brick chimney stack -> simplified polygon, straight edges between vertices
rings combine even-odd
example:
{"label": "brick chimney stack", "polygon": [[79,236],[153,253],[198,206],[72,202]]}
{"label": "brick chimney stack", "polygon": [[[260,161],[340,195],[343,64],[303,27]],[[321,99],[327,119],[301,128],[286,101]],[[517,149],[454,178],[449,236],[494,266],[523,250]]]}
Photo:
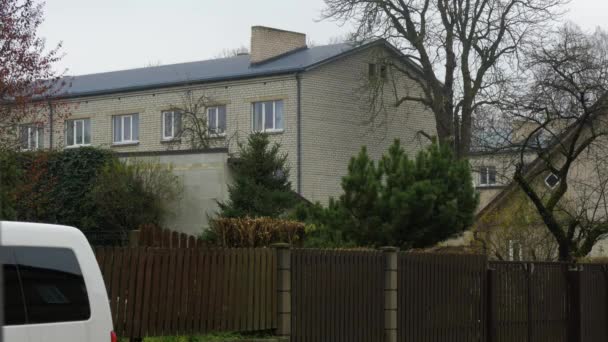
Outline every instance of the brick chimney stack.
{"label": "brick chimney stack", "polygon": [[305,48],[307,47],[305,34],[261,26],[253,26],[251,29],[251,41],[250,58],[251,64],[258,64],[289,52]]}

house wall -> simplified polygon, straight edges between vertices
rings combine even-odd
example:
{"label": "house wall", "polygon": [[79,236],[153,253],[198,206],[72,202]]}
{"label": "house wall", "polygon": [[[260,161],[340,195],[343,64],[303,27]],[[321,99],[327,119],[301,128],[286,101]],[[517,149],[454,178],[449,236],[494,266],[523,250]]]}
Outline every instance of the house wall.
{"label": "house wall", "polygon": [[[372,120],[373,115],[369,107],[369,92],[364,88],[367,83],[368,62],[376,62],[386,56],[386,51],[382,49],[368,49],[319,67],[302,75],[302,173],[302,195],[311,200],[327,203],[330,196],[337,197],[341,192],[340,179],[346,174],[350,158],[358,153],[362,146],[366,146],[371,157],[376,160],[380,158],[395,138],[399,138],[406,151],[411,156],[429,141],[425,138],[416,133],[421,130],[431,135],[436,135],[435,121],[432,112],[418,103],[408,102],[398,107],[390,104]],[[393,76],[398,90],[420,93],[419,87],[412,80],[397,76],[389,71],[389,76]],[[384,98],[386,103],[394,104],[396,98],[389,90],[392,86],[392,77],[385,82]]]}
{"label": "house wall", "polygon": [[180,197],[168,205],[171,212],[164,224],[168,229],[199,236],[208,225],[208,218],[214,215],[218,209],[217,202],[225,201],[228,197],[227,185],[232,178],[227,163],[228,155],[227,151],[216,151],[211,152],[178,154],[174,152],[164,152],[159,154],[143,156],[122,155],[120,158],[124,160],[138,160],[157,163],[172,167],[172,171],[178,177],[183,189]]}
{"label": "house wall", "polygon": [[[230,153],[238,152],[237,141],[244,142],[252,130],[252,103],[257,101],[276,100],[284,100],[284,132],[271,134],[271,140],[280,143],[284,152],[289,153],[288,163],[292,167],[291,180],[294,185],[297,176],[296,161],[296,79],[292,76],[261,78],[188,87],[156,89],[152,91],[135,92],[104,96],[88,97],[72,100],[69,105],[71,114],[68,119],[90,118],[92,134],[91,145],[99,147],[108,148],[119,153],[129,152],[185,150],[190,148],[189,142],[184,139],[179,143],[167,143],[162,141],[161,131],[162,127],[162,111],[167,110],[174,106],[183,105],[185,92],[191,90],[196,97],[204,94],[214,103],[226,106],[227,128],[226,137],[213,139],[211,147],[227,147]],[[139,143],[135,145],[112,145],[112,115],[139,113]],[[58,122],[56,127],[62,127],[56,131],[54,139],[56,149],[65,147],[64,122]]]}
{"label": "house wall", "polygon": [[[476,189],[480,196],[480,201],[477,209],[477,213],[484,208],[500,193],[512,182],[516,163],[518,163],[520,157],[518,153],[506,153],[473,154],[469,158],[473,175],[473,179]],[[480,180],[481,176],[480,171],[481,167],[494,167],[496,170],[496,184],[490,185],[482,185]],[[534,161],[535,155],[529,153],[524,155],[525,164]]]}

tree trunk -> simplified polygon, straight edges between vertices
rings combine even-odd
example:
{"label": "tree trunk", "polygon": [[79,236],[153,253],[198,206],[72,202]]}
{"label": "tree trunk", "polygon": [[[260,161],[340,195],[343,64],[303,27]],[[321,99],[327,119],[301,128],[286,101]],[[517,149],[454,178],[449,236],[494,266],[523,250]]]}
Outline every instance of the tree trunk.
{"label": "tree trunk", "polygon": [[559,261],[564,262],[572,262],[573,260],[572,256],[572,252],[568,242],[560,242],[558,241],[559,246],[558,250],[559,256],[558,254]]}

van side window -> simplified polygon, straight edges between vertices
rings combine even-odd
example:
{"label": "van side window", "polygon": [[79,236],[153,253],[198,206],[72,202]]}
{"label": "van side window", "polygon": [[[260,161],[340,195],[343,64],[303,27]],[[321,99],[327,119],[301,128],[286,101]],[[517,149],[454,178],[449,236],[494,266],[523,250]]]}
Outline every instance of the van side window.
{"label": "van side window", "polygon": [[20,325],[25,324],[26,320],[25,313],[25,307],[16,266],[13,255],[4,248],[0,253],[0,261],[3,265],[4,291],[4,313],[5,325]]}
{"label": "van side window", "polygon": [[5,247],[13,253],[22,297],[24,301],[27,315],[25,324],[35,324],[86,320],[90,318],[90,307],[85,283],[75,255],[70,249],[62,248],[32,247]]}

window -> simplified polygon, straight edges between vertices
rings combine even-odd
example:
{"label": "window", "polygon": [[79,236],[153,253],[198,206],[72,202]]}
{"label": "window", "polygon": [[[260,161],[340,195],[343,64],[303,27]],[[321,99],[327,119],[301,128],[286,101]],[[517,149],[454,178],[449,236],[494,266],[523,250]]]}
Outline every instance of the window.
{"label": "window", "polygon": [[79,119],[75,120],[66,120],[66,144],[68,147],[77,146],[89,145],[91,141],[91,126],[90,119]]}
{"label": "window", "polygon": [[368,75],[370,79],[372,79],[376,77],[376,73],[377,65],[374,63],[369,63],[368,66]]}
{"label": "window", "polygon": [[479,173],[480,177],[479,185],[482,186],[489,186],[496,185],[496,168],[493,166],[481,166],[480,169]]}
{"label": "window", "polygon": [[4,311],[7,325],[39,324],[44,323],[80,321],[90,319],[90,307],[85,283],[75,255],[71,250],[64,248],[32,247],[3,247],[1,258],[3,263],[4,275],[5,302]]}
{"label": "window", "polygon": [[207,109],[208,121],[208,126],[209,134],[214,135],[224,135],[226,131],[226,106],[218,106],[216,107],[212,107]]}
{"label": "window", "polygon": [[380,67],[380,76],[382,79],[386,79],[387,77],[387,68],[386,64],[381,64]]}
{"label": "window", "polygon": [[552,189],[556,187],[559,183],[560,179],[559,176],[555,175],[554,173],[550,173],[545,179],[545,183],[548,187]]}
{"label": "window", "polygon": [[19,134],[20,138],[20,148],[23,150],[35,150],[43,148],[43,129],[40,125],[34,124],[21,125]]}
{"label": "window", "polygon": [[252,127],[254,132],[271,132],[282,131],[284,127],[283,118],[283,101],[281,100],[274,101],[258,102],[253,103]]}
{"label": "window", "polygon": [[162,113],[162,140],[171,140],[176,138],[180,134],[181,128],[181,113],[178,111],[166,111]]}
{"label": "window", "polygon": [[130,114],[128,115],[121,115],[113,116],[113,142],[116,144],[120,144],[137,143],[139,139],[139,114]]}
{"label": "window", "polygon": [[520,242],[516,240],[508,240],[508,253],[509,261],[522,261],[523,259],[522,247]]}
{"label": "window", "polygon": [[388,69],[386,64],[384,63],[368,63],[368,76],[370,80],[375,80],[379,75],[380,79],[386,80],[387,76],[387,71]]}

